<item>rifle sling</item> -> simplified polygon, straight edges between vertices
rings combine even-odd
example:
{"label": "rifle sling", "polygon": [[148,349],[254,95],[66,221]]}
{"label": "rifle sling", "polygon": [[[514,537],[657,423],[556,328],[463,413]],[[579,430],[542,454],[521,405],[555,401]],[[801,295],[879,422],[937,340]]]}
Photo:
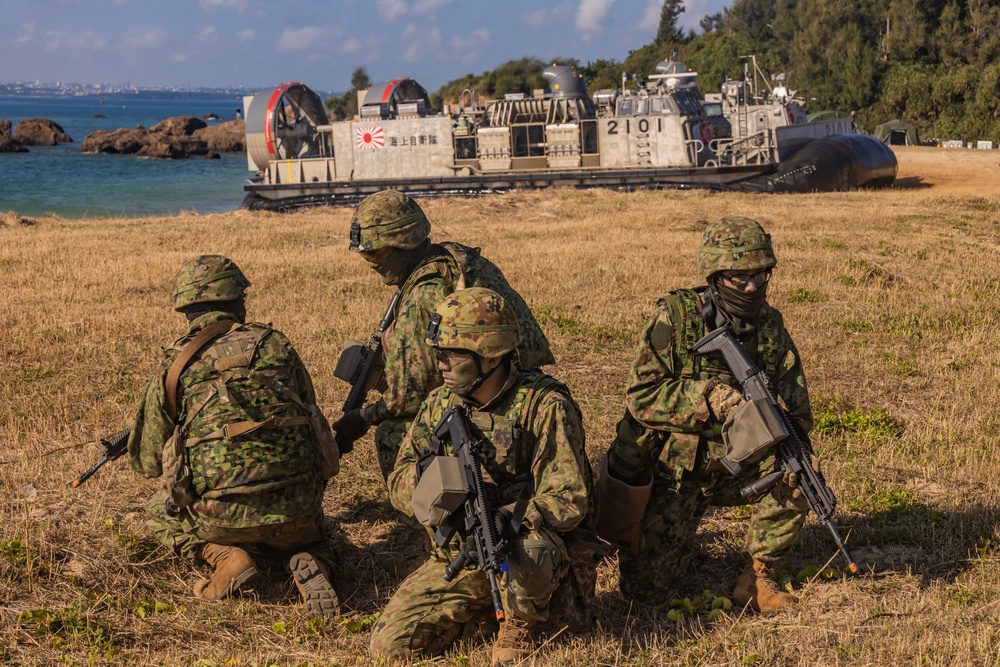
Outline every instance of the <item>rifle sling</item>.
{"label": "rifle sling", "polygon": [[178,356],[170,366],[164,383],[166,408],[168,414],[175,422],[178,416],[178,386],[181,375],[196,354],[214,339],[229,332],[239,322],[229,319],[222,319],[202,329],[196,336],[183,346]]}

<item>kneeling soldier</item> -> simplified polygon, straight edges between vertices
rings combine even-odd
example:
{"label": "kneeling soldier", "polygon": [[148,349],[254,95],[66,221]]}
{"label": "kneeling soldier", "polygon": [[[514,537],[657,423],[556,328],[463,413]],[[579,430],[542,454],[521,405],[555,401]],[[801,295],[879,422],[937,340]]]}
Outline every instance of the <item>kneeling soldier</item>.
{"label": "kneeling soldier", "polygon": [[[492,508],[501,508],[498,535],[507,537],[509,570],[499,576],[497,606],[502,602],[505,615],[492,651],[494,664],[518,660],[532,653],[535,624],[547,621],[583,630],[589,623],[596,580],[595,555],[598,548],[589,527],[591,473],[585,453],[581,413],[565,386],[543,373],[519,369],[512,356],[521,338],[515,313],[500,295],[484,288],[469,288],[446,297],[437,308],[428,333],[445,384],[430,393],[403,440],[396,465],[388,480],[391,501],[400,511],[414,516],[431,530],[447,519],[440,513],[429,512],[414,496],[427,496],[421,473],[433,458],[454,455],[459,443],[443,441],[434,435],[439,424],[456,405],[468,413],[469,434],[479,442],[485,493]],[[490,614],[494,608],[490,579],[481,569],[464,568],[445,579],[445,569],[460,552],[459,536],[468,539],[461,517],[450,516],[460,535],[443,539],[439,528],[432,557],[401,584],[382,614],[372,636],[372,652],[379,657],[435,656]]]}
{"label": "kneeling soldier", "polygon": [[[728,506],[750,503],[739,495],[741,490],[775,467],[774,451],[756,451],[736,478],[721,464],[728,451],[723,436],[728,419],[744,401],[739,384],[720,354],[696,355],[692,348],[704,335],[728,321],[739,342],[759,368],[764,370],[781,401],[806,433],[813,421],[800,357],[778,311],[766,303],[766,288],[776,261],[770,238],[756,221],[729,216],[707,225],[699,251],[698,271],[709,282],[706,288],[676,290],[659,301],[657,310],[642,333],[626,390],[626,412],[618,427],[618,433],[603,464],[597,491],[599,534],[619,545],[620,589],[629,598],[651,606],[668,602],[689,561],[699,521],[709,505]],[[788,474],[760,503],[746,535],[751,558],[732,592],[735,603],[762,611],[777,611],[796,598],[780,590],[771,577],[778,562],[793,545],[805,520],[807,507],[794,474]]]}
{"label": "kneeling soldier", "polygon": [[149,527],[160,542],[179,556],[206,561],[215,572],[193,587],[198,598],[216,600],[232,594],[257,574],[257,562],[238,545],[252,543],[287,561],[297,587],[313,615],[334,616],[340,605],[330,582],[329,565],[335,557],[322,531],[325,480],[337,472],[336,448],[329,426],[317,407],[310,375],[286,337],[269,325],[245,322],[245,289],[251,285],[237,265],[225,256],[205,255],[186,262],[177,273],[174,305],[190,322],[180,339],[165,349],[161,367],[151,379],[140,404],[128,446],[132,468],[147,477],[164,477],[165,487],[148,500]]}

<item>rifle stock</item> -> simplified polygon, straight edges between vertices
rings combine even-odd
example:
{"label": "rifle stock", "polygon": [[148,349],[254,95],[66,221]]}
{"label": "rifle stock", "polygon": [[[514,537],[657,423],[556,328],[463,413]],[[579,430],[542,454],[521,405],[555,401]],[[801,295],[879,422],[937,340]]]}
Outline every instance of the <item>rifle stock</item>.
{"label": "rifle stock", "polygon": [[[811,510],[832,535],[839,551],[847,561],[849,570],[855,574],[858,570],[857,566],[832,522],[837,500],[822,474],[814,469],[812,463],[811,444],[807,434],[790,414],[778,402],[773,388],[767,375],[757,367],[734,335],[729,322],[710,332],[694,345],[695,353],[703,355],[713,352],[721,353],[728,367],[742,387],[744,398],[748,400],[763,400],[772,406],[789,434],[776,444],[776,456],[782,472],[774,472],[741,490],[741,495],[747,499],[756,497],[768,491],[781,481],[785,473],[795,473],[798,478],[798,487]],[[741,471],[741,467],[722,459],[728,470],[735,476]]]}
{"label": "rifle stock", "polygon": [[506,554],[510,545],[498,535],[496,524],[496,511],[486,493],[480,454],[483,442],[473,437],[469,429],[466,409],[462,406],[453,406],[445,414],[435,429],[434,437],[441,441],[451,441],[455,455],[461,460],[466,471],[469,489],[464,505],[464,526],[466,533],[466,540],[460,552],[446,568],[444,578],[450,582],[472,560],[487,576],[490,584],[492,600],[497,620],[502,621],[505,615],[497,579],[500,572],[505,570]]}
{"label": "rifle stock", "polygon": [[127,442],[131,433],[131,428],[127,428],[122,431],[114,435],[107,439],[100,439],[100,443],[104,448],[104,454],[101,459],[72,482],[72,487],[77,488],[91,477],[102,467],[108,462],[116,460],[125,454],[127,450]]}

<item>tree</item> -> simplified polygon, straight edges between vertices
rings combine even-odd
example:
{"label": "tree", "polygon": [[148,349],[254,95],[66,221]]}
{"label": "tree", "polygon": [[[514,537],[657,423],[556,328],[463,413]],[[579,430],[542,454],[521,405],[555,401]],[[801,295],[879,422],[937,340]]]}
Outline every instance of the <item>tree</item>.
{"label": "tree", "polygon": [[372,83],[364,66],[359,66],[352,71],[351,82],[351,87],[352,91],[356,91],[368,88],[372,85]]}
{"label": "tree", "polygon": [[654,41],[656,45],[680,43],[684,40],[683,33],[677,28],[677,19],[684,11],[684,7],[683,0],[665,0],[661,9],[661,14],[657,34]]}
{"label": "tree", "polygon": [[699,23],[699,25],[704,35],[722,28],[722,11],[712,14],[708,14],[702,17]]}

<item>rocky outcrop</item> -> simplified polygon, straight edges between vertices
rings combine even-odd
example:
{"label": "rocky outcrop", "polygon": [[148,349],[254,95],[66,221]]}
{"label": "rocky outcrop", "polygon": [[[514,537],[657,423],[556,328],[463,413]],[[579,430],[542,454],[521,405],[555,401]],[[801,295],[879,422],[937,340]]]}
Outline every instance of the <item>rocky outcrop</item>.
{"label": "rocky outcrop", "polygon": [[11,128],[12,124],[10,120],[0,120],[0,153],[19,153],[28,152],[28,149],[12,137]]}
{"label": "rocky outcrop", "polygon": [[21,120],[14,129],[13,138],[26,146],[54,146],[60,143],[70,143],[74,140],[66,133],[60,125],[48,119],[34,118]]}
{"label": "rocky outcrop", "polygon": [[142,128],[95,131],[86,136],[82,145],[82,152],[133,154],[140,157],[171,159],[181,159],[196,156],[207,156],[213,152],[240,152],[244,150],[243,121],[231,121],[211,127],[198,118],[191,116],[168,118],[149,129]]}
{"label": "rocky outcrop", "polygon": [[7,227],[18,227],[35,225],[37,221],[22,216],[15,211],[9,211],[0,215],[0,228]]}
{"label": "rocky outcrop", "polygon": [[201,129],[195,132],[196,137],[205,141],[209,150],[221,153],[231,152],[236,153],[245,151],[245,122],[241,120],[231,120]]}

